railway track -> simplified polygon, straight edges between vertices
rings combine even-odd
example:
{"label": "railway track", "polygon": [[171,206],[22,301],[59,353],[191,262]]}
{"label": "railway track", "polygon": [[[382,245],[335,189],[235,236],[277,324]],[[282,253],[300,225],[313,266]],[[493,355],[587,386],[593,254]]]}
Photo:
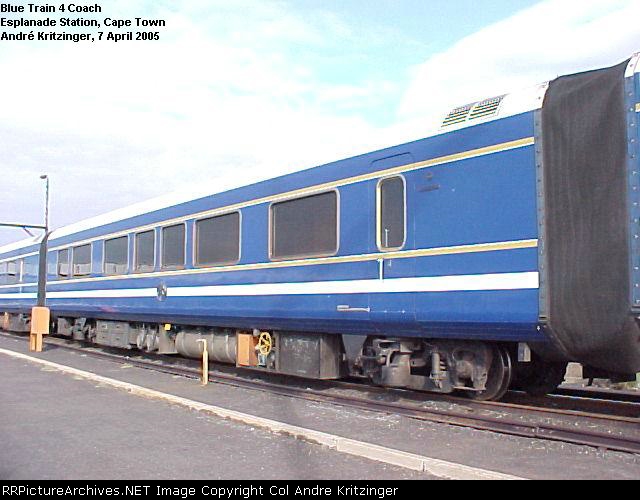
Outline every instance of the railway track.
{"label": "railway track", "polygon": [[[211,382],[254,390],[267,391],[274,394],[317,402],[335,404],[358,409],[403,416],[416,419],[523,437],[571,443],[605,449],[640,454],[640,396],[636,399],[627,393],[618,401],[612,393],[603,395],[593,390],[581,391],[580,395],[559,393],[545,398],[532,398],[520,393],[509,393],[505,402],[479,402],[457,397],[380,388],[351,381],[315,381],[287,378],[270,375],[266,377],[259,373],[216,364],[208,376]],[[199,363],[194,360],[103,348],[99,346],[51,337],[46,340],[47,345],[74,351],[79,351],[86,355],[154,371],[196,379],[200,377]],[[26,337],[3,332],[1,336],[26,340]]]}
{"label": "railway track", "polygon": [[603,391],[586,392],[578,390],[566,390],[562,388],[552,394],[545,396],[531,396],[523,392],[511,391],[506,394],[502,401],[508,404],[538,408],[543,408],[548,412],[558,411],[562,413],[569,413],[577,415],[586,414],[590,415],[597,414],[603,415],[608,419],[615,419],[616,417],[635,419],[640,418],[640,399],[632,398],[632,394],[622,393],[618,399],[616,394],[608,394]]}
{"label": "railway track", "polygon": [[581,398],[588,398],[606,401],[627,402],[640,404],[640,391],[626,391],[603,389],[595,387],[583,387],[579,388],[573,387],[560,387],[553,393],[556,395],[567,396]]}

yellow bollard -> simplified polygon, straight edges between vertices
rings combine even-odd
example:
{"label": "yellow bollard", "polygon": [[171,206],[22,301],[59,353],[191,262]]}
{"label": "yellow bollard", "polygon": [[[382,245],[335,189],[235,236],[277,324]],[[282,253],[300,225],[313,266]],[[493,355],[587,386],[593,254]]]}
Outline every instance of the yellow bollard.
{"label": "yellow bollard", "polygon": [[43,346],[43,335],[49,334],[50,316],[50,310],[45,307],[33,307],[31,314],[30,347],[30,351],[37,352],[42,352]]}
{"label": "yellow bollard", "polygon": [[207,343],[207,339],[200,339],[196,342],[203,343],[202,364],[202,385],[204,386],[208,385],[209,379],[208,372],[209,374],[209,360]]}

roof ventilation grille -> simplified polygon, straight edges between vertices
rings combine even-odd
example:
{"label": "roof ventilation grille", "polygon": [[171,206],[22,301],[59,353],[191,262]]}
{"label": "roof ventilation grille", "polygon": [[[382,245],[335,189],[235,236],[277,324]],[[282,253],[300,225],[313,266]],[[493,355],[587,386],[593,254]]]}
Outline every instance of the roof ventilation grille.
{"label": "roof ventilation grille", "polygon": [[500,96],[493,98],[489,99],[480,102],[475,105],[469,116],[469,120],[478,119],[496,115],[504,96]]}
{"label": "roof ventilation grille", "polygon": [[505,96],[501,96],[474,103],[461,107],[456,108],[450,112],[443,122],[442,126],[443,128],[461,124],[465,122],[487,118],[497,115],[501,104]]}
{"label": "roof ventilation grille", "polygon": [[470,104],[465,106],[459,107],[451,111],[444,121],[442,126],[445,127],[455,125],[466,121],[474,105],[475,104]]}

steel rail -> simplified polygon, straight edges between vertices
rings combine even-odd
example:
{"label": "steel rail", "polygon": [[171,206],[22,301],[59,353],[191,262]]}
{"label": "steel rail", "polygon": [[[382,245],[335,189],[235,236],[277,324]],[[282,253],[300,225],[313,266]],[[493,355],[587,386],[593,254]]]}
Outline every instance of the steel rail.
{"label": "steel rail", "polygon": [[615,390],[603,389],[595,387],[585,387],[581,388],[567,387],[560,387],[553,393],[562,396],[567,396],[576,398],[595,399],[603,401],[625,402],[637,404],[640,404],[640,391]]}

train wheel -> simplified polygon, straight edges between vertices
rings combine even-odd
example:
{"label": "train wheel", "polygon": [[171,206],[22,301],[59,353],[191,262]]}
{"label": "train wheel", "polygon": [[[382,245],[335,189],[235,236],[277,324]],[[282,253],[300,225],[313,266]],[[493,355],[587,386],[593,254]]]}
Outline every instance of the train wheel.
{"label": "train wheel", "polygon": [[469,398],[479,401],[488,401],[499,400],[508,391],[511,381],[513,372],[511,358],[508,352],[505,348],[498,346],[493,346],[493,360],[489,372],[485,390],[480,392],[468,392]]}

